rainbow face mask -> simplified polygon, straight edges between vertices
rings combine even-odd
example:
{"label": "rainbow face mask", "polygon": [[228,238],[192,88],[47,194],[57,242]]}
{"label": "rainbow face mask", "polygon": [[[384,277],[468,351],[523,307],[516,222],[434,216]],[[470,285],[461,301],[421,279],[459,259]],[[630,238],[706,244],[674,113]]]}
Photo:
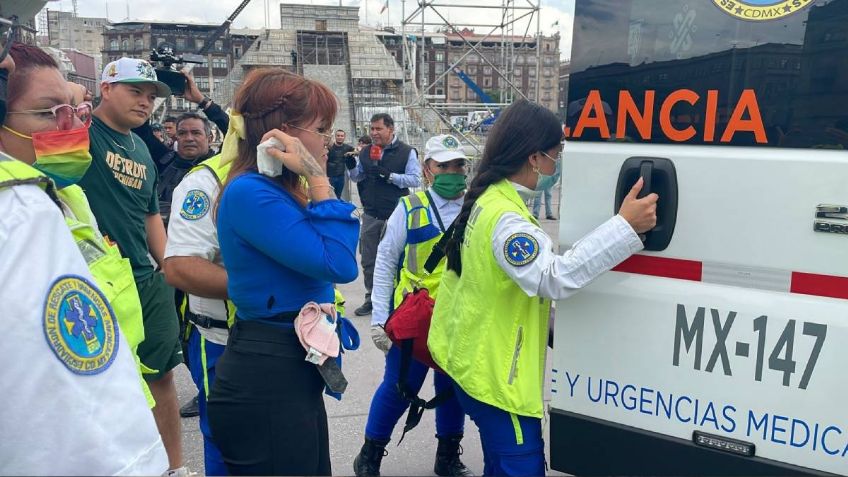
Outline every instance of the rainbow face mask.
{"label": "rainbow face mask", "polygon": [[27,136],[4,126],[2,127],[20,137],[31,140],[34,148],[36,159],[32,166],[52,179],[59,189],[78,183],[87,171],[92,161],[92,157],[89,151],[89,137],[88,128],[82,127],[70,130],[57,130],[33,133],[32,136]]}

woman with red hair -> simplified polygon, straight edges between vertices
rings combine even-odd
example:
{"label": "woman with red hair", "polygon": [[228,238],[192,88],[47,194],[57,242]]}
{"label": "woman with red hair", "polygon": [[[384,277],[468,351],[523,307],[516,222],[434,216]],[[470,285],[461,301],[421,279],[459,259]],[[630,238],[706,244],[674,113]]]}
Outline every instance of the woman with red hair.
{"label": "woman with red hair", "polygon": [[[331,475],[327,418],[322,396],[324,382],[315,365],[305,360],[306,353],[294,330],[293,321],[306,302],[334,303],[334,284],[354,281],[358,272],[355,256],[359,227],[352,204],[336,199],[325,172],[327,149],[338,104],[335,96],[325,85],[275,68],[252,71],[237,93],[221,161],[232,160],[232,167],[218,203],[217,220],[218,238],[228,278],[228,293],[238,312],[226,349],[217,364],[217,376],[208,399],[209,420],[214,438],[232,475]],[[257,172],[257,145],[275,137],[286,149],[268,149],[269,154],[283,165],[281,175]]]}

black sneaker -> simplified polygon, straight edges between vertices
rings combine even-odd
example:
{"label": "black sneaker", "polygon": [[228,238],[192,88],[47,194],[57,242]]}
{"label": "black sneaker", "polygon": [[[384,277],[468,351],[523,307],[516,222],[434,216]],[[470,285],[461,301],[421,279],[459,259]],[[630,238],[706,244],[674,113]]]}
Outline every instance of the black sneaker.
{"label": "black sneaker", "polygon": [[365,316],[371,314],[372,310],[372,302],[368,301],[354,311],[355,315],[358,316]]}
{"label": "black sneaker", "polygon": [[550,220],[556,220],[555,216],[551,215],[549,215],[545,217],[547,218],[545,219]]}
{"label": "black sneaker", "polygon": [[199,410],[198,397],[196,396],[182,406],[179,411],[181,417],[184,418],[196,417],[199,416]]}

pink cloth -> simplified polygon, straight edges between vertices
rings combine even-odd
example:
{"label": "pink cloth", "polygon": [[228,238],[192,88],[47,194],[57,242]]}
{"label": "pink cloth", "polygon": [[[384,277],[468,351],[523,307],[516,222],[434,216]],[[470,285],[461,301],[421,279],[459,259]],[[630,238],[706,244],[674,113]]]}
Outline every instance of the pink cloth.
{"label": "pink cloth", "polygon": [[310,301],[301,310],[294,322],[295,331],[302,345],[308,353],[311,348],[323,354],[319,359],[319,366],[329,357],[337,357],[339,353],[340,343],[336,330],[337,321],[335,308],[334,304],[318,304]]}

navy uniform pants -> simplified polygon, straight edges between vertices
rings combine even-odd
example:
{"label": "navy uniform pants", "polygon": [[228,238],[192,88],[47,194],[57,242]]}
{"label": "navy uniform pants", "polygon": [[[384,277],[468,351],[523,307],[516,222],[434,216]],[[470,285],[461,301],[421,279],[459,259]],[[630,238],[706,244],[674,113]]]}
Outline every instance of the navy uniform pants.
{"label": "navy uniform pants", "polygon": [[189,368],[193,380],[198,390],[199,424],[204,443],[204,454],[205,476],[225,476],[229,474],[220,452],[213,440],[208,420],[207,403],[208,394],[215,379],[217,361],[224,351],[225,346],[210,342],[201,336],[196,327],[192,325],[188,346]]}
{"label": "navy uniform pants", "polygon": [[[386,363],[384,377],[372,400],[367,422],[365,434],[368,439],[385,440],[390,439],[393,430],[398,421],[411,404],[399,394],[397,387],[399,375],[401,356],[400,347],[392,346],[386,357]],[[462,435],[464,428],[465,415],[455,396],[435,409],[436,419],[436,432],[439,437],[448,437]],[[426,365],[412,358],[407,381],[410,391],[419,392],[430,368]],[[434,373],[434,385],[436,393],[450,388],[453,384],[450,377],[442,373]]]}
{"label": "navy uniform pants", "polygon": [[462,407],[478,427],[484,455],[484,476],[545,476],[544,444],[542,436],[541,419],[516,415],[477,400],[465,393],[459,386],[455,384],[456,394]]}

